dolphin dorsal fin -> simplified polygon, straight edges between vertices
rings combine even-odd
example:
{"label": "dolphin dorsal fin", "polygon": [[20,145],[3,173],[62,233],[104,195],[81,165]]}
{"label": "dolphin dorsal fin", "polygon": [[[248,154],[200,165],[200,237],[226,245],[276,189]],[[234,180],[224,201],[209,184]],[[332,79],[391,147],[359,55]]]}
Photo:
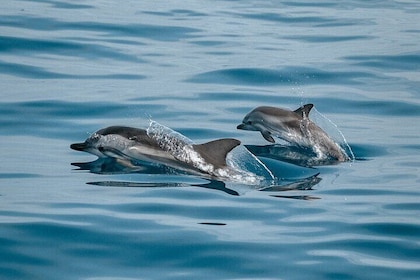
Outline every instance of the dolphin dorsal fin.
{"label": "dolphin dorsal fin", "polygon": [[197,145],[193,145],[194,150],[200,154],[206,162],[211,164],[218,168],[226,166],[226,156],[230,151],[241,143],[239,140],[227,138],[228,139],[220,139]]}
{"label": "dolphin dorsal fin", "polygon": [[304,105],[294,111],[296,113],[303,118],[306,117],[306,118],[308,117],[310,112],[314,105],[312,104],[307,104],[305,105]]}

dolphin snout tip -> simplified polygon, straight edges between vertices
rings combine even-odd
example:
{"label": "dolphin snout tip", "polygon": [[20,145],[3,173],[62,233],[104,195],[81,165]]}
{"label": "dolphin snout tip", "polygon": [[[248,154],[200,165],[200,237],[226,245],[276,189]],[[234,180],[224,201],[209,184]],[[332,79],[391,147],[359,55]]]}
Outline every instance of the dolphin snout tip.
{"label": "dolphin snout tip", "polygon": [[246,123],[242,123],[238,125],[237,128],[238,129],[243,130],[247,130],[254,131],[258,130],[257,128],[250,124]]}
{"label": "dolphin snout tip", "polygon": [[242,123],[238,125],[237,128],[238,129],[242,130],[245,129],[245,124]]}
{"label": "dolphin snout tip", "polygon": [[87,146],[85,143],[73,143],[75,144],[71,144],[70,147],[72,149],[78,151],[82,151],[86,150]]}

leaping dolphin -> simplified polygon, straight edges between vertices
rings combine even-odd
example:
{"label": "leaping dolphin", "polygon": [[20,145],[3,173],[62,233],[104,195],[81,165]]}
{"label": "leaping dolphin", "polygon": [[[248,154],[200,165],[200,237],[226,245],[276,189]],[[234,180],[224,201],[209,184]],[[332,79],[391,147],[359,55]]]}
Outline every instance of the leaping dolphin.
{"label": "leaping dolphin", "polygon": [[313,104],[306,104],[293,111],[280,108],[265,106],[258,107],[254,109],[245,116],[241,124],[237,125],[237,129],[256,131],[260,131],[263,137],[271,143],[275,143],[273,136],[276,136],[290,143],[300,147],[312,149],[320,158],[329,157],[341,162],[349,160],[348,156],[339,145],[335,142],[319,127],[309,119],[310,110],[313,108]]}
{"label": "leaping dolphin", "polygon": [[182,147],[184,154],[180,155],[163,146],[155,139],[149,135],[147,130],[136,128],[121,126],[111,126],[97,131],[88,137],[85,142],[71,144],[70,148],[74,150],[87,152],[95,155],[101,158],[110,157],[129,161],[132,160],[138,160],[155,163],[162,164],[194,174],[205,174],[217,177],[220,170],[227,171],[226,158],[227,154],[234,148],[240,144],[240,141],[235,139],[219,139],[206,143],[197,145],[193,144]]}

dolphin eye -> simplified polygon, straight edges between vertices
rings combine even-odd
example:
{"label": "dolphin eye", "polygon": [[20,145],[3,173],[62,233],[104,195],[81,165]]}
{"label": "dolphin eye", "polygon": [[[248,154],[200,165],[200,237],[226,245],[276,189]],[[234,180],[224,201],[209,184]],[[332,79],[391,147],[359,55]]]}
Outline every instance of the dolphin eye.
{"label": "dolphin eye", "polygon": [[100,139],[100,135],[99,135],[95,133],[96,134],[92,135],[91,140],[94,141],[98,141]]}
{"label": "dolphin eye", "polygon": [[251,125],[252,125],[252,121],[247,121],[246,124]]}

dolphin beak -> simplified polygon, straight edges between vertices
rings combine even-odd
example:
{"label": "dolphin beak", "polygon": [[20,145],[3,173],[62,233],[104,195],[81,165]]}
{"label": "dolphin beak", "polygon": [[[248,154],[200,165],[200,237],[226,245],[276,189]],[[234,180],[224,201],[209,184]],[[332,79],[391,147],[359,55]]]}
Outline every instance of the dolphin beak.
{"label": "dolphin beak", "polygon": [[240,123],[237,127],[237,129],[244,130],[257,131],[257,129],[253,126],[249,124],[243,123],[241,125]]}
{"label": "dolphin beak", "polygon": [[72,149],[78,151],[84,151],[88,148],[86,143],[73,143],[75,144],[71,144],[70,147]]}
{"label": "dolphin beak", "polygon": [[237,129],[244,130],[246,130],[246,126],[243,122],[241,125],[240,123],[237,127]]}

